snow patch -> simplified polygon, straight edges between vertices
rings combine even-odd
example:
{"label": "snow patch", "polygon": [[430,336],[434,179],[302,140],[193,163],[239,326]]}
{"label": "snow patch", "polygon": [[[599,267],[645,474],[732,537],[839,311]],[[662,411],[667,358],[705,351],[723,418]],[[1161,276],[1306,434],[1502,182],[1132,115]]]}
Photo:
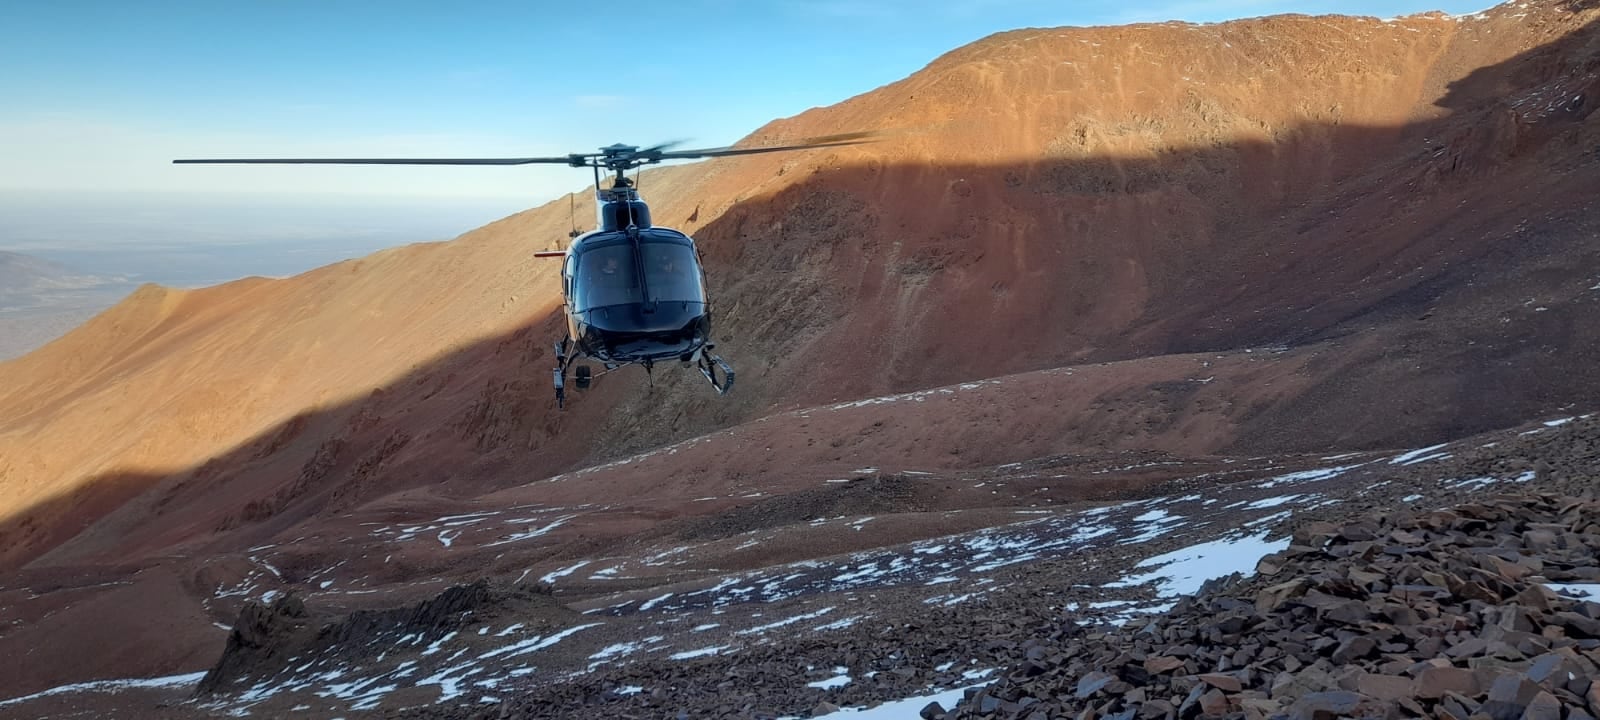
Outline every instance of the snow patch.
{"label": "snow patch", "polygon": [[577,570],[589,564],[592,561],[584,560],[568,567],[556,570],[541,576],[540,582],[546,584],[552,584],[557,579],[571,574]]}
{"label": "snow patch", "polygon": [[1154,568],[1144,573],[1126,577],[1122,580],[1111,583],[1107,587],[1131,587],[1157,582],[1159,596],[1164,598],[1196,593],[1206,581],[1236,573],[1253,574],[1256,563],[1265,555],[1282,550],[1288,546],[1289,538],[1271,541],[1264,535],[1222,539],[1198,544],[1147,559],[1137,564],[1135,568]]}
{"label": "snow patch", "polygon": [[918,717],[920,710],[930,703],[935,702],[946,708],[952,708],[962,699],[968,689],[982,687],[980,685],[969,686],[901,700],[886,702],[870,708],[846,708],[826,715],[812,716],[818,718],[833,718],[837,720],[843,720],[847,717],[851,720],[901,720]]}
{"label": "snow patch", "polygon": [[832,671],[836,674],[832,677],[822,680],[809,682],[806,686],[819,689],[827,690],[843,686],[850,683],[852,679],[847,673],[847,668],[841,667],[837,667]]}
{"label": "snow patch", "polygon": [[55,695],[82,692],[109,692],[134,688],[151,688],[180,687],[198,684],[205,675],[205,671],[187,674],[144,679],[101,680],[60,686],[24,696],[0,701],[0,707]]}
{"label": "snow patch", "polygon": [[724,650],[729,649],[732,645],[722,645],[703,648],[671,654],[667,659],[674,660],[682,660],[717,654]]}
{"label": "snow patch", "polygon": [[491,547],[533,538],[541,536],[559,527],[578,515],[572,514],[557,519],[542,527],[513,534],[495,542],[489,543],[483,547]]}
{"label": "snow patch", "polygon": [[756,634],[806,620],[818,618],[836,609],[831,606],[816,611],[787,618],[770,623],[745,629],[735,632],[740,635]]}
{"label": "snow patch", "polygon": [[1243,506],[1246,509],[1254,510],[1271,508],[1297,501],[1303,498],[1314,498],[1318,496],[1313,495],[1294,494],[1274,497],[1249,502]]}
{"label": "snow patch", "polygon": [[1600,600],[1600,584],[1590,583],[1544,583],[1546,587],[1558,593],[1593,601]]}
{"label": "snow patch", "polygon": [[600,625],[603,623],[590,623],[569,628],[546,638],[532,637],[511,645],[487,652],[478,656],[480,660],[496,657],[508,658],[549,647],[563,639],[582,630]]}
{"label": "snow patch", "polygon": [[1410,451],[1390,459],[1389,464],[1409,465],[1415,462],[1423,462],[1421,458],[1449,445],[1449,442]]}
{"label": "snow patch", "polygon": [[1291,485],[1333,478],[1358,467],[1366,463],[1358,463],[1350,465],[1339,466],[1331,468],[1315,469],[1291,473],[1275,477],[1259,483],[1255,487],[1263,489],[1268,489],[1283,485]]}
{"label": "snow patch", "polygon": [[827,631],[846,628],[851,626],[864,617],[859,615],[844,618],[820,625],[813,628],[814,631]]}
{"label": "snow patch", "polygon": [[670,592],[661,596],[654,598],[643,603],[639,606],[639,611],[646,611],[666,600],[672,597],[675,593]]}

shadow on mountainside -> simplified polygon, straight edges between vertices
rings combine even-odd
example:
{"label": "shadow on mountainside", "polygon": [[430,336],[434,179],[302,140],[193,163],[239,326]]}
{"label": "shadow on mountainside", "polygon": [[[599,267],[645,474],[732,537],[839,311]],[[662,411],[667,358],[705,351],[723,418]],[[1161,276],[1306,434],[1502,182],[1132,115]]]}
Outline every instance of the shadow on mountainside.
{"label": "shadow on mountainside", "polygon": [[[233,552],[286,537],[306,522],[397,499],[452,502],[752,420],[774,411],[1049,368],[1186,353],[1284,349],[1305,363],[1281,388],[1225,409],[1190,406],[1166,378],[1118,401],[1165,415],[1231,422],[1234,430],[1203,446],[1153,432],[1149,445],[1197,454],[1345,450],[1416,445],[1511,425],[1561,405],[1600,406],[1600,323],[1592,305],[1600,298],[1600,218],[1591,189],[1600,185],[1600,64],[1593,25],[1545,47],[1458,80],[1440,102],[1450,116],[1395,128],[1323,122],[1267,130],[1263,139],[1160,148],[1144,157],[1077,156],[1069,144],[1029,163],[995,166],[824,162],[812,175],[771,196],[745,198],[695,233],[706,258],[722,351],[739,370],[739,389],[720,399],[688,372],[665,367],[650,381],[636,370],[609,376],[557,413],[549,390],[550,344],[561,335],[560,316],[537,317],[521,330],[450,354],[356,401],[303,414],[193,468],[161,477],[118,471],[87,480],[72,492],[0,520],[0,585],[12,587],[60,568],[115,563],[146,567]],[[130,674],[67,642],[51,658],[27,660],[0,635],[13,692],[26,693],[69,679]],[[24,467],[0,468],[5,482],[28,482]],[[99,618],[110,627],[141,618]],[[657,216],[668,227],[688,218]]]}

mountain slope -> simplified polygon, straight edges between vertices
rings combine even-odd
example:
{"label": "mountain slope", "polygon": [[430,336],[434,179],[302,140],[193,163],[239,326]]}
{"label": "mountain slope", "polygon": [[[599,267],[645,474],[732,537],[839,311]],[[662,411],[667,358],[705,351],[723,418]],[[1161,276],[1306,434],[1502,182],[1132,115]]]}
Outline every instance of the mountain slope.
{"label": "mountain slope", "polygon": [[[687,372],[615,373],[557,414],[548,389],[549,344],[559,336],[555,268],[530,257],[566,231],[565,198],[443,243],[403,247],[280,281],[252,279],[192,292],[149,287],[47,348],[0,366],[0,570],[36,577],[178,566],[197,589],[251,548],[316,536],[357,513],[444,514],[477,498],[550,504],[624,497],[626,506],[493,569],[550,557],[575,558],[721,509],[694,500],[793,492],[880,460],[956,473],[1048,456],[1142,451],[1189,457],[1419,446],[1537,417],[1562,405],[1600,405],[1596,300],[1600,117],[1600,36],[1594,2],[1526,2],[1466,18],[1422,16],[1397,20],[1289,16],[1206,26],[1176,24],[1005,32],[948,54],[902,82],[765,127],[746,141],[757,144],[870,127],[891,131],[875,145],[720,160],[647,172],[642,186],[658,222],[692,232],[703,245],[713,287],[720,347],[740,370],[740,388],[719,399]],[[673,442],[674,461],[602,468],[581,482],[529,483]],[[446,565],[369,568],[396,597],[408,598]],[[197,590],[188,613],[225,601]],[[1077,499],[1105,490],[1086,477]]]}
{"label": "mountain slope", "polygon": [[[485,466],[548,474],[587,457],[647,447],[755,417],[776,405],[844,399],[1065,364],[1338,337],[1363,314],[1421,312],[1453,287],[1519,288],[1541,258],[1583,252],[1586,162],[1550,174],[1552,136],[1593,133],[1585,109],[1529,108],[1538,96],[1579,95],[1594,82],[1586,13],[1552,2],[1524,12],[1509,5],[1479,18],[1416,17],[1401,22],[1292,16],[1212,26],[1167,25],[1007,32],[949,54],[907,80],[757,132],[754,142],[864,127],[908,130],[881,145],[725,160],[661,172],[646,185],[660,222],[682,226],[702,239],[713,276],[723,345],[742,368],[740,393],[721,401],[674,375],[649,392],[639,374],[622,375],[563,417],[552,416],[543,388],[544,345],[554,337],[554,269],[529,258],[529,247],[560,234],[560,201],[442,244],[405,247],[279,282],[251,281],[161,299],[137,298],[108,317],[45,354],[8,365],[0,478],[28,489],[8,496],[19,510],[101,476],[132,472],[165,477],[272,434],[306,413],[325,419],[322,439],[303,438],[271,459],[280,468],[306,465],[327,442],[410,469],[400,484],[459,482],[466,488],[502,483]],[[1447,429],[1413,420],[1338,440],[1397,443]],[[484,462],[484,441],[450,428],[474,423],[473,415],[496,418],[503,455]],[[239,506],[282,490],[250,479],[190,483],[223,487]],[[1512,422],[1530,411],[1493,397],[1467,430]],[[63,360],[101,356],[125,335],[137,344],[98,371]],[[1517,397],[1559,395],[1573,375],[1553,371]],[[1443,309],[1432,325],[1481,323],[1479,312]],[[1528,222],[1547,248],[1505,248]],[[1369,404],[1406,377],[1390,377],[1344,406]],[[1358,348],[1341,364],[1367,366],[1379,350]],[[1485,339],[1508,353],[1527,339],[1508,334]],[[1298,433],[1295,447],[1323,446],[1336,438]],[[1530,356],[1512,362],[1506,376],[1521,379]],[[1577,334],[1571,353],[1592,349],[1589,334]],[[1412,342],[1398,336],[1372,343],[1378,349]],[[1482,348],[1452,363],[1477,365]]]}

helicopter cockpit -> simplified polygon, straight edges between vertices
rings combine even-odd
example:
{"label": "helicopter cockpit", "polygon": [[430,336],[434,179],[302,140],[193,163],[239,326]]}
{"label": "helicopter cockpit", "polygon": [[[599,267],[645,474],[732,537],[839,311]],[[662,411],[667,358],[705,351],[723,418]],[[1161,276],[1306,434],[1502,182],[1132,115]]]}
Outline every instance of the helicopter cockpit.
{"label": "helicopter cockpit", "polygon": [[635,305],[645,303],[706,303],[706,295],[694,248],[688,239],[674,232],[649,228],[639,231],[641,236],[637,255],[627,236],[619,233],[616,239],[586,242],[569,254],[566,273],[573,309],[579,312],[619,305]]}

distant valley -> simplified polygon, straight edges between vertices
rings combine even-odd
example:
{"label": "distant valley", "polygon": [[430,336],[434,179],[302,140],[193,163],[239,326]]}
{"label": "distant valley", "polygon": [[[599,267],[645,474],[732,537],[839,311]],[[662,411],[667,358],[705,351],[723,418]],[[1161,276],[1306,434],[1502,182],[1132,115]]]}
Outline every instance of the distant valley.
{"label": "distant valley", "polygon": [[93,275],[30,255],[0,251],[0,361],[19,356],[60,336],[124,298],[136,285],[128,277]]}
{"label": "distant valley", "polygon": [[0,362],[20,356],[62,335],[125,298],[135,288],[148,282],[179,289],[207,287],[251,276],[288,277],[337,262],[412,243],[441,240],[523,208],[520,200],[391,199],[358,197],[329,199],[271,196],[237,198],[151,193],[0,192]]}

